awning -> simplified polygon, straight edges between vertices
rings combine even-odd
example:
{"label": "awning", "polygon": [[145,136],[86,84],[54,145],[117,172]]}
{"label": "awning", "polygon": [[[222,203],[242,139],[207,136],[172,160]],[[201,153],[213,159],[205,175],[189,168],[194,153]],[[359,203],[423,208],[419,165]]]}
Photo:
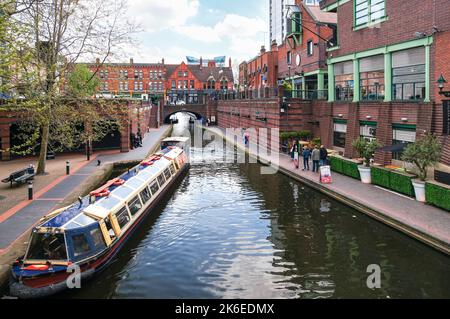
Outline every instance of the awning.
{"label": "awning", "polygon": [[384,152],[400,152],[404,150],[407,146],[409,144],[405,143],[401,143],[393,145],[389,146],[386,146],[379,149],[379,151]]}

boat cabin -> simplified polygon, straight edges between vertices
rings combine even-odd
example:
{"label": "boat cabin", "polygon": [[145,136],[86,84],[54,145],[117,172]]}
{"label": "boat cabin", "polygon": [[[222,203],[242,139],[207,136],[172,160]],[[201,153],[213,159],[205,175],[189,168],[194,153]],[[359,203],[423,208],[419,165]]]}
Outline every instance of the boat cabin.
{"label": "boat cabin", "polygon": [[39,226],[34,229],[28,249],[22,263],[32,268],[26,270],[42,270],[46,267],[52,267],[56,265],[67,266],[73,263],[84,263],[102,254],[116,243],[142,219],[151,204],[188,160],[183,149],[168,147],[121,176],[113,180],[71,206],[58,210],[43,218]]}
{"label": "boat cabin", "polygon": [[161,143],[161,150],[164,150],[169,147],[176,147],[180,148],[185,151],[185,152],[188,157],[190,153],[191,139],[188,137],[171,137],[164,139]]}

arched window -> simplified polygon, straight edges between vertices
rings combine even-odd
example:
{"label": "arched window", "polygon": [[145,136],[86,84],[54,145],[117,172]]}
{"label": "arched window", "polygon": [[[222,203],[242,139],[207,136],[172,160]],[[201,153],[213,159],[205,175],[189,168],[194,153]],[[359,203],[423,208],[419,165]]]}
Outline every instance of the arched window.
{"label": "arched window", "polygon": [[215,82],[214,78],[210,77],[207,82],[207,89],[209,89],[214,90],[215,88]]}
{"label": "arched window", "polygon": [[228,79],[225,77],[223,77],[220,82],[220,89],[223,90],[227,90],[228,88]]}

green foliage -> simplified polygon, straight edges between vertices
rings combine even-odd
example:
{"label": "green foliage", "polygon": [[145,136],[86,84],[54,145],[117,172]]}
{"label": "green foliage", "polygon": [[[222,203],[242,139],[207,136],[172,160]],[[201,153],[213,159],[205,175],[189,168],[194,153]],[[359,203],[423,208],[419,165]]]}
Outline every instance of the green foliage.
{"label": "green foliage", "polygon": [[285,81],[284,79],[282,86],[283,87],[285,91],[292,91],[293,87],[292,89],[292,83],[289,81]]}
{"label": "green foliage", "polygon": [[74,68],[70,73],[68,79],[67,84],[67,88],[66,93],[71,96],[77,98],[88,98],[92,96],[96,93],[97,89],[100,85],[100,79],[91,72],[86,65],[77,64]]}
{"label": "green foliage", "polygon": [[426,198],[428,203],[435,206],[445,210],[450,211],[450,188],[447,186],[442,185],[442,186],[435,183],[426,182]]}
{"label": "green foliage", "polygon": [[442,147],[438,139],[435,135],[428,133],[423,137],[416,142],[407,146],[402,156],[402,160],[406,162],[412,163],[416,166],[419,171],[419,177],[421,181],[425,181],[427,178],[427,172],[428,168],[435,165],[439,162],[441,155]]}
{"label": "green foliage", "polygon": [[313,139],[312,142],[314,145],[320,146],[322,145],[321,140],[321,138],[319,137],[317,137]]}
{"label": "green foliage", "polygon": [[280,132],[280,137],[282,140],[286,140],[290,138],[290,133],[288,132],[282,132],[281,134]]}
{"label": "green foliage", "polygon": [[416,176],[399,172],[380,167],[372,167],[371,170],[372,180],[372,184],[377,185],[390,190],[412,197],[414,197],[415,193],[413,188],[412,181]]}
{"label": "green foliage", "polygon": [[360,157],[364,158],[364,163],[366,167],[370,167],[370,162],[374,155],[377,149],[381,147],[381,144],[375,139],[370,141],[364,137],[360,137],[360,138],[354,141],[353,141],[352,145],[354,148],[358,153]]}
{"label": "green foliage", "polygon": [[306,140],[309,139],[312,135],[311,131],[307,130],[303,130],[298,133],[299,134],[299,138],[304,139],[302,140]]}
{"label": "green foliage", "polygon": [[357,163],[347,160],[343,158],[337,157],[332,156],[331,158],[330,156],[330,162],[331,170],[335,172],[340,173],[345,175],[356,179],[360,179],[360,174],[359,172]]}

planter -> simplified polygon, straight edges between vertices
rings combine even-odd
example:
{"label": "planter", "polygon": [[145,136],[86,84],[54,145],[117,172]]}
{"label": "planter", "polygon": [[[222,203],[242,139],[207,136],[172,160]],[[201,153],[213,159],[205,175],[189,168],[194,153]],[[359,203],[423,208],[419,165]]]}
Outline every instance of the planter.
{"label": "planter", "polygon": [[360,174],[361,178],[361,182],[365,184],[371,184],[372,180],[371,175],[371,168],[369,167],[362,166],[358,166],[358,170]]}
{"label": "planter", "polygon": [[425,183],[421,181],[417,180],[412,181],[412,182],[415,192],[416,200],[420,202],[424,203],[426,202],[426,198]]}

